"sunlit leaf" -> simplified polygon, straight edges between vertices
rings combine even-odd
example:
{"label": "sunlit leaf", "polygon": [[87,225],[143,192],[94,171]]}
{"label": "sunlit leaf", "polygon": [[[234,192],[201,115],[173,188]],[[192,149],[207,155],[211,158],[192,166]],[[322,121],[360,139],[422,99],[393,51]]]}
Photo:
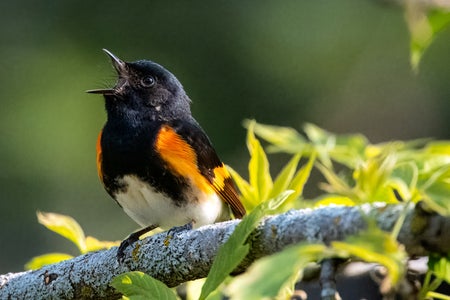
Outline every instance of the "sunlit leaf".
{"label": "sunlit leaf", "polygon": [[315,203],[315,207],[325,206],[334,205],[351,206],[355,206],[355,202],[353,201],[349,198],[344,196],[340,196],[329,194],[323,197],[322,197]]}
{"label": "sunlit leaf", "polygon": [[294,191],[287,199],[283,205],[283,211],[290,208],[295,207],[294,203],[298,198],[302,196],[304,187],[311,173],[316,158],[316,154],[312,154],[309,159],[307,163],[299,169],[290,183],[288,189]]}
{"label": "sunlit leaf", "polygon": [[354,171],[355,188],[355,192],[361,199],[359,200],[368,202],[379,201],[383,201],[387,202],[390,198],[386,189],[386,183],[394,168],[397,161],[397,157],[393,152],[388,154],[375,157],[368,160]]}
{"label": "sunlit leaf", "polygon": [[440,154],[448,156],[450,159],[450,141],[434,141],[427,144],[425,149],[427,153],[436,154]]}
{"label": "sunlit leaf", "polygon": [[204,284],[206,279],[204,278],[196,280],[186,282],[186,300],[197,300],[199,299],[202,287]]}
{"label": "sunlit leaf", "polygon": [[351,186],[350,187],[348,183],[332,170],[329,169],[320,163],[316,163],[317,168],[327,180],[327,184],[322,184],[322,188],[329,193],[341,195],[349,197],[353,194]]}
{"label": "sunlit leaf", "polygon": [[85,236],[83,231],[79,224],[71,217],[65,215],[54,213],[37,212],[38,221],[50,230],[55,232],[68,239],[74,243],[79,249],[81,253],[85,253],[86,251]]}
{"label": "sunlit leaf", "polygon": [[367,159],[379,156],[382,152],[383,148],[381,145],[368,144],[364,151],[364,154]]}
{"label": "sunlit leaf", "polygon": [[413,200],[413,201],[422,199],[421,198],[421,197],[413,199],[413,192],[417,190],[415,190],[411,191],[406,182],[400,179],[394,178],[388,180],[387,185],[383,188],[386,190],[391,190],[391,193],[384,193],[387,195],[385,199],[381,199],[383,200],[387,203],[394,203],[398,201],[408,201]]}
{"label": "sunlit leaf", "polygon": [[433,272],[434,275],[440,279],[444,280],[448,283],[450,284],[450,253],[446,255],[448,256],[441,256],[436,254],[432,254],[429,256],[428,265],[429,269]]}
{"label": "sunlit leaf", "polygon": [[93,237],[89,236],[87,236],[85,241],[86,243],[86,250],[87,252],[100,250],[103,249],[108,249],[115,246],[119,246],[120,245],[120,241],[114,241],[116,242],[108,241],[101,241]]}
{"label": "sunlit leaf", "polygon": [[241,200],[243,204],[246,209],[246,211],[250,211],[259,204],[259,200],[255,194],[254,189],[249,183],[238,174],[235,170],[228,166],[228,170],[235,183],[241,194]]}
{"label": "sunlit leaf", "polygon": [[435,184],[450,179],[450,163],[442,165],[437,163],[431,159],[426,162],[425,171],[424,169],[422,173],[420,179],[420,187],[422,190],[426,190]]}
{"label": "sunlit leaf", "polygon": [[257,261],[251,266],[247,272],[235,278],[228,288],[226,293],[233,299],[242,300],[274,299],[286,285],[296,280],[308,263],[312,261],[317,261],[323,257],[326,252],[326,246],[321,244],[303,244],[289,247],[280,252],[270,256],[262,258]]}
{"label": "sunlit leaf", "polygon": [[440,31],[449,25],[450,21],[450,11],[441,9],[430,9],[421,3],[416,1],[406,1],[406,18],[411,36],[410,49],[410,61],[414,70],[417,71],[421,59],[423,55]]}
{"label": "sunlit leaf", "polygon": [[270,173],[268,160],[266,155],[259,141],[255,138],[253,130],[254,126],[254,122],[250,122],[247,135],[247,144],[249,151],[250,155],[249,170],[249,177],[250,185],[254,188],[254,192],[256,196],[256,198],[262,201],[266,200],[273,185],[272,180]]}
{"label": "sunlit leaf", "polygon": [[423,299],[443,300],[450,300],[450,296],[441,293],[433,292],[432,293],[431,291],[426,294],[426,298]]}
{"label": "sunlit leaf", "polygon": [[364,152],[368,142],[366,137],[360,134],[354,134],[352,135],[338,135],[336,138],[336,144],[334,148],[330,150],[330,156],[333,160],[346,166],[350,168],[354,168],[361,163],[364,157]]}
{"label": "sunlit leaf", "polygon": [[330,143],[333,145],[335,144],[336,136],[333,134],[315,125],[310,123],[306,123],[303,127],[303,129],[309,140],[315,144],[325,144]]}
{"label": "sunlit leaf", "polygon": [[450,191],[450,180],[442,181],[436,182],[432,185],[427,188],[422,194],[422,199],[426,202],[428,207],[439,214],[445,216],[450,216],[450,203],[449,199]]}
{"label": "sunlit leaf", "polygon": [[450,215],[450,201],[448,201],[448,196],[450,193],[450,163],[447,159],[446,155],[437,154],[432,157],[429,157],[423,165],[423,169],[419,177],[418,189],[419,189],[421,197],[432,210],[442,215]]}
{"label": "sunlit leaf", "polygon": [[228,239],[220,248],[210,270],[206,281],[202,289],[201,295],[199,299],[204,299],[217,288],[238,265],[245,257],[248,253],[249,249],[249,245],[245,243],[249,235],[256,227],[264,216],[271,210],[277,207],[289,196],[292,191],[286,191],[275,198],[262,203],[253,210],[250,214],[246,215],[236,227],[232,235]]}
{"label": "sunlit leaf", "polygon": [[[420,200],[419,193],[418,195],[417,187],[419,172],[417,165],[411,161],[410,162],[398,164],[394,169],[387,182],[386,188],[394,190],[393,191],[392,195],[397,201],[395,193],[399,194],[402,200],[407,201],[411,200],[415,202],[416,201]],[[394,202],[394,200],[390,202]]]}
{"label": "sunlit leaf", "polygon": [[269,198],[272,198],[278,195],[282,192],[288,189],[290,183],[295,174],[301,155],[297,154],[292,157],[292,158],[281,171],[278,175],[274,182],[273,187],[269,195]]}
{"label": "sunlit leaf", "polygon": [[330,133],[312,124],[308,123],[304,125],[304,129],[305,133],[313,145],[314,149],[317,154],[318,158],[327,168],[332,169],[332,164],[330,156],[330,151],[335,148],[336,142],[336,135]]}
{"label": "sunlit leaf", "polygon": [[[305,138],[298,133],[295,129],[287,127],[266,125],[264,124],[255,123],[253,128],[255,133],[260,137],[273,145],[270,149],[276,151],[281,151],[289,153],[294,153],[304,152],[308,146]],[[246,120],[244,124],[248,129],[252,121]]]}
{"label": "sunlit leaf", "polygon": [[111,285],[118,291],[123,294],[125,299],[138,300],[150,299],[173,300],[177,300],[178,298],[173,291],[169,288],[163,283],[142,272],[138,271],[128,272],[117,276],[111,281]]}
{"label": "sunlit leaf", "polygon": [[372,225],[369,229],[357,235],[349,237],[344,242],[338,241],[331,242],[332,248],[345,256],[353,256],[358,257],[365,261],[379,263],[387,268],[392,284],[395,285],[402,277],[405,271],[405,260],[407,256],[405,251],[403,248],[390,234],[379,229]]}
{"label": "sunlit leaf", "polygon": [[33,257],[30,261],[26,263],[25,268],[27,270],[33,270],[41,268],[46,265],[61,262],[61,261],[73,258],[71,255],[63,253],[50,253],[42,255]]}

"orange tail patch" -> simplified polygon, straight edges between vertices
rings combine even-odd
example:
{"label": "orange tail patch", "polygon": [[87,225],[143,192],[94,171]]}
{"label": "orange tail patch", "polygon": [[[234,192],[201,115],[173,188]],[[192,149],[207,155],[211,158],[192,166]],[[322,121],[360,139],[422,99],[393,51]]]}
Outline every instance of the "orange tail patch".
{"label": "orange tail patch", "polygon": [[236,191],[236,189],[228,172],[223,163],[222,166],[214,168],[214,174],[215,176],[213,181],[213,185],[214,189],[221,197],[224,201],[230,205],[233,215],[237,218],[242,218],[246,213],[245,208],[244,208]]}

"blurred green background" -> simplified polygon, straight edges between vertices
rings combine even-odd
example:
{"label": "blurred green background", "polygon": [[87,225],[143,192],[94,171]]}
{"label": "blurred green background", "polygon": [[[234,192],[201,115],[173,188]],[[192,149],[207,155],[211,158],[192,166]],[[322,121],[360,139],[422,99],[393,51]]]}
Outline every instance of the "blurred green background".
{"label": "blurred green background", "polygon": [[56,212],[70,215],[80,222],[87,234],[101,239],[120,240],[137,227],[105,193],[97,177],[95,163],[95,145],[97,135],[106,119],[101,96],[85,94],[84,90],[109,86],[114,83],[115,74],[102,48],[107,48],[124,60],[151,59],[165,66],[178,77],[193,100],[193,113],[208,133],[223,160],[245,175],[247,157],[244,130],[241,123],[244,118],[255,118],[260,122],[300,128],[304,122],[310,122],[334,132],[361,132],[374,142],[425,137],[450,138],[450,30],[443,31],[424,56],[419,75],[414,75],[409,64],[409,37],[402,10],[373,1],[348,0],[336,1],[287,1],[283,3],[272,1],[217,1],[209,6],[200,1],[114,1],[2,1],[0,24],[0,169],[0,273],[22,270],[25,262],[33,256],[51,251],[77,253],[71,244],[38,224],[35,217],[36,210]]}

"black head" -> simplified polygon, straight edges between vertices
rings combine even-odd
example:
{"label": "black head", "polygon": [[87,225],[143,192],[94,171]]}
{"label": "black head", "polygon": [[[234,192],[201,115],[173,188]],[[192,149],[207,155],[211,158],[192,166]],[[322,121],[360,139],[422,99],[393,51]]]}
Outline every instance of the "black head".
{"label": "black head", "polygon": [[183,118],[190,115],[190,100],[186,94],[181,84],[173,74],[160,65],[151,61],[145,60],[141,60],[133,62],[124,62],[109,51],[105,49],[102,50],[111,58],[112,63],[118,74],[118,79],[116,84],[113,88],[105,89],[87,90],[88,93],[104,94],[108,117],[126,117],[136,119],[146,119],[164,121]]}

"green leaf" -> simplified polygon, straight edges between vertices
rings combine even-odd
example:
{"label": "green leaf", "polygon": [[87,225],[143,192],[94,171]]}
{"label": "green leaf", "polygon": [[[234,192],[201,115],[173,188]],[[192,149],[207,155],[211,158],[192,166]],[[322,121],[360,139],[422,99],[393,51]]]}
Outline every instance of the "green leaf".
{"label": "green leaf", "polygon": [[426,298],[419,298],[422,299],[429,299],[438,300],[436,299],[445,300],[450,300],[450,296],[443,294],[435,292],[429,292],[426,294]]}
{"label": "green leaf", "polygon": [[167,300],[176,300],[178,299],[174,292],[163,283],[142,272],[138,271],[128,272],[117,276],[111,281],[111,285],[118,291],[123,294],[125,299],[138,300],[150,299]]}
{"label": "green leaf", "polygon": [[399,163],[394,169],[389,179],[389,186],[394,189],[401,195],[402,199],[407,200],[414,200],[414,194],[417,188],[419,172],[417,165],[414,162],[410,161],[405,163]]}
{"label": "green leaf", "polygon": [[278,175],[274,182],[273,187],[270,193],[269,198],[272,198],[278,195],[282,192],[288,189],[290,183],[295,174],[296,169],[298,165],[299,161],[301,157],[301,154],[297,153],[299,154],[294,155],[290,161],[288,163],[281,171]]}
{"label": "green leaf", "polygon": [[250,211],[259,204],[259,199],[255,197],[254,188],[244,179],[233,169],[231,167],[227,166],[227,168],[230,174],[239,190],[241,194],[241,200],[243,204],[246,209],[246,211]]}
{"label": "green leaf", "polygon": [[118,246],[120,245],[120,241],[114,241],[116,242],[108,241],[101,241],[93,237],[89,236],[87,236],[85,240],[86,246],[86,250],[87,252],[96,251],[104,249],[109,249],[112,247]]}
{"label": "green leaf", "polygon": [[47,265],[60,262],[69,259],[74,258],[71,255],[63,253],[49,253],[42,255],[33,257],[32,259],[25,264],[25,269],[28,270],[35,270]]}
{"label": "green leaf", "polygon": [[322,197],[315,203],[314,207],[319,207],[328,206],[332,204],[336,205],[349,206],[355,206],[355,204],[350,198],[343,196],[339,196],[330,194],[326,194],[326,195]]}
{"label": "green leaf", "polygon": [[327,180],[327,184],[322,184],[322,188],[329,193],[339,194],[340,195],[346,196],[353,199],[354,198],[352,190],[345,180],[344,180],[339,176],[333,170],[329,169],[321,163],[317,163],[316,166],[317,168]]}
{"label": "green leaf", "polygon": [[333,160],[342,164],[350,168],[354,168],[361,163],[364,158],[364,150],[368,143],[367,139],[364,135],[358,134],[353,134],[349,135],[336,135],[336,144],[334,148],[330,149],[330,156]]}
{"label": "green leaf", "polygon": [[432,210],[443,216],[450,216],[450,203],[449,199],[450,191],[450,182],[446,181],[442,181],[434,184],[428,188],[424,194],[422,194],[422,198]]}
{"label": "green leaf", "polygon": [[442,154],[448,156],[446,157],[450,156],[450,141],[434,141],[427,144],[425,149],[427,153],[436,154]]}
{"label": "green leaf", "polygon": [[376,262],[386,267],[388,271],[391,282],[395,285],[402,278],[406,268],[405,261],[407,256],[405,251],[401,245],[388,233],[381,230],[373,225],[369,225],[369,229],[357,235],[349,237],[344,242],[337,241],[331,242],[331,247],[343,256],[356,256],[367,262]]}
{"label": "green leaf", "polygon": [[334,145],[335,143],[336,137],[334,134],[330,133],[323,129],[311,123],[305,123],[304,127],[303,125],[303,131],[304,129],[306,135],[311,142],[318,145],[324,145],[329,144]]}
{"label": "green leaf", "polygon": [[289,153],[299,153],[305,151],[305,148],[309,148],[306,139],[298,133],[295,129],[287,127],[275,126],[267,125],[256,123],[251,124],[255,121],[246,120],[244,124],[246,128],[253,126],[254,131],[257,135],[271,144],[272,144],[271,150],[278,152],[281,151]]}
{"label": "green leaf", "polygon": [[450,177],[450,162],[444,162],[441,158],[437,159],[429,158],[424,163],[424,170],[421,175],[420,181],[420,187],[422,190],[426,190],[435,184],[443,181],[447,181]]}
{"label": "green leaf", "polygon": [[428,265],[429,270],[431,270],[436,277],[440,279],[444,280],[448,283],[450,283],[450,253],[446,255],[448,256],[441,256],[437,254],[432,254],[429,256]]}
{"label": "green leaf", "polygon": [[315,125],[308,123],[306,123],[303,128],[307,136],[313,145],[314,148],[317,153],[318,158],[327,168],[332,169],[332,164],[330,156],[330,151],[335,148],[336,142],[336,135],[330,133],[322,129]]}
{"label": "green leaf", "polygon": [[273,185],[270,173],[268,160],[266,155],[259,141],[255,138],[253,130],[255,122],[251,122],[249,125],[247,137],[247,144],[250,155],[249,168],[249,175],[250,185],[253,187],[256,198],[260,201],[266,200]]}
{"label": "green leaf", "polygon": [[422,174],[421,182],[419,187],[421,194],[422,198],[432,210],[442,215],[446,216],[450,215],[450,201],[448,201],[448,196],[450,193],[450,163],[436,168],[431,168],[431,170],[425,174]]}
{"label": "green leaf", "polygon": [[268,211],[277,207],[289,196],[292,191],[285,191],[277,197],[268,201],[262,203],[255,208],[252,212],[245,216],[237,226],[232,234],[228,239],[220,248],[210,270],[206,281],[202,288],[200,299],[204,299],[219,286],[247,255],[249,250],[249,246],[246,242],[249,235],[257,226],[262,218],[266,215]]}
{"label": "green leaf", "polygon": [[306,183],[311,173],[316,157],[314,153],[310,156],[306,165],[302,166],[298,172],[297,172],[292,180],[289,185],[289,190],[295,191],[288,197],[283,206],[284,210],[287,208],[291,208],[294,207],[294,202],[303,194],[303,190]]}
{"label": "green leaf", "polygon": [[418,2],[410,1],[407,3],[406,18],[411,36],[410,49],[410,61],[414,70],[417,71],[419,66],[420,61],[424,53],[431,44],[439,32],[450,24],[450,11],[441,9],[443,10],[436,9],[432,10]]}
{"label": "green leaf", "polygon": [[383,201],[388,202],[390,198],[386,189],[387,180],[391,174],[398,160],[398,155],[393,152],[386,153],[388,154],[383,153],[367,160],[367,161],[354,171],[354,178],[356,182],[355,191],[356,195],[358,195],[360,201],[365,202]]}
{"label": "green leaf", "polygon": [[38,211],[37,213],[38,221],[50,230],[55,232],[73,242],[77,246],[81,253],[85,253],[86,251],[85,236],[83,231],[79,224],[72,218],[68,216],[60,214],[54,213],[47,213]]}
{"label": "green leaf", "polygon": [[279,294],[282,289],[297,279],[302,270],[312,261],[316,261],[326,255],[326,246],[321,244],[302,244],[289,247],[280,252],[270,256],[262,258],[257,261],[243,274],[235,278],[229,286],[226,293],[233,299],[238,300],[242,299],[247,300],[273,299]]}

